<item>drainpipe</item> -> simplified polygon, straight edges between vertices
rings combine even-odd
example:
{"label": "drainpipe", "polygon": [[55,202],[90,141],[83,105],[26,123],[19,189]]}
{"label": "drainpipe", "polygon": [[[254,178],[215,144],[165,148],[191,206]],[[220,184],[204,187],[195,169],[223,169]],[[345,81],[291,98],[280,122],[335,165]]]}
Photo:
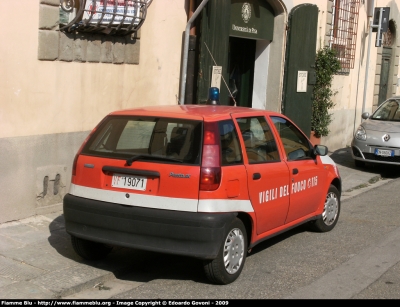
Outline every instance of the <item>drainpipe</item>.
{"label": "drainpipe", "polygon": [[368,41],[367,57],[366,61],[365,70],[364,91],[363,96],[362,113],[365,113],[367,94],[368,80],[369,64],[370,58],[371,46],[372,28],[376,27],[373,23],[374,5],[374,0],[368,0],[367,7],[367,16],[369,20],[369,24],[368,33],[369,34]]}
{"label": "drainpipe", "polygon": [[197,8],[196,10],[190,18],[186,26],[184,40],[184,44],[182,61],[181,78],[180,87],[180,91],[179,104],[183,106],[185,99],[185,91],[186,87],[187,69],[188,53],[189,45],[189,37],[191,25],[200,13],[209,0],[203,0]]}
{"label": "drainpipe", "polygon": [[[187,70],[186,81],[185,96],[184,100],[186,104],[192,104],[194,100],[193,98],[194,90],[195,75],[196,55],[196,39],[197,41],[196,32],[196,26],[193,24],[190,29],[189,42],[188,47]],[[189,0],[189,12],[187,20],[192,16],[195,10],[196,6],[196,0]]]}

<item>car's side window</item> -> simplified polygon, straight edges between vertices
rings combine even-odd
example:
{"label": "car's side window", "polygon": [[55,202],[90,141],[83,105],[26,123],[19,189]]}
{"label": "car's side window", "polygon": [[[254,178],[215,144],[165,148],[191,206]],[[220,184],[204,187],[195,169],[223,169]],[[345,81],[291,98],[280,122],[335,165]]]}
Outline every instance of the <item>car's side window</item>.
{"label": "car's side window", "polygon": [[312,158],[312,152],[310,149],[311,145],[305,136],[289,121],[281,117],[271,117],[272,120],[279,134],[285,150],[288,160],[291,161]]}
{"label": "car's side window", "polygon": [[234,124],[232,120],[225,120],[227,121],[222,121],[218,123],[220,136],[221,146],[222,167],[223,166],[238,164],[243,163],[242,157],[242,153],[241,151],[237,133]]}
{"label": "car's side window", "polygon": [[246,153],[250,164],[257,163],[270,162],[279,161],[280,159],[275,140],[271,130],[266,120],[263,116],[254,117],[238,118],[237,120],[243,140],[245,144]]}

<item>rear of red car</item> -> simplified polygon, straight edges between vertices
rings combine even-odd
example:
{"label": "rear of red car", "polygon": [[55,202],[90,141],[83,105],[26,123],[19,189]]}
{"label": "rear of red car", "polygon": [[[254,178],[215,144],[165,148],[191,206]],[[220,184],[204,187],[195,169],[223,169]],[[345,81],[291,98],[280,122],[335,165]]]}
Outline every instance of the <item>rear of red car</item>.
{"label": "rear of red car", "polygon": [[209,191],[217,189],[221,183],[220,142],[217,123],[204,122],[201,116],[187,116],[183,114],[156,116],[141,112],[134,113],[120,112],[107,116],[93,131],[76,156],[73,167],[73,173],[70,191],[64,198],[64,213],[67,231],[75,241],[75,250],[86,258],[97,258],[84,247],[94,242],[197,257],[203,259],[211,259],[217,256],[225,226],[235,218],[236,213],[225,213],[221,214],[198,212],[199,198],[199,190]]}
{"label": "rear of red car", "polygon": [[[318,231],[329,231],[335,226],[340,210],[340,176],[330,167],[335,163],[328,157],[322,158],[327,152],[326,146],[312,147],[304,134],[288,120],[278,114],[240,107],[191,105],[179,106],[152,107],[116,112],[106,117],[92,132],[82,146],[74,160],[72,181],[69,193],[64,198],[64,214],[67,232],[71,235],[72,243],[76,252],[85,259],[99,259],[111,251],[111,244],[139,249],[195,257],[203,260],[205,274],[214,283],[227,284],[237,279],[244,265],[248,248],[266,239],[300,224],[312,221]],[[299,191],[294,191],[295,181],[302,184]],[[277,122],[268,123],[272,114]]]}

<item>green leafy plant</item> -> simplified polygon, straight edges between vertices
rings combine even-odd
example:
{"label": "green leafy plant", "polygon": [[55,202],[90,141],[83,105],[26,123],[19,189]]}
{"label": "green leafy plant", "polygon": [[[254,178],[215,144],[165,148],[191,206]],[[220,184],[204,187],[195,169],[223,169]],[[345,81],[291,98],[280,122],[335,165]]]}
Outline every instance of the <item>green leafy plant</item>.
{"label": "green leafy plant", "polygon": [[331,49],[328,47],[324,47],[317,52],[315,65],[316,69],[316,83],[313,90],[312,112],[311,123],[311,129],[314,133],[316,137],[327,136],[330,131],[328,127],[332,120],[332,114],[328,112],[336,105],[332,102],[332,98],[336,93],[332,91],[331,86],[334,74],[336,74],[341,68],[340,62],[336,55],[336,51]]}

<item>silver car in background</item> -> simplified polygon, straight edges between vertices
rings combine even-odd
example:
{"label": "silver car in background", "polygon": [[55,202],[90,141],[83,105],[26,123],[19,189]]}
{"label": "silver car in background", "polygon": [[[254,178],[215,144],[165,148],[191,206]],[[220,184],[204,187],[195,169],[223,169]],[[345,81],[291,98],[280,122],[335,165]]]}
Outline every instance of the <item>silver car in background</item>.
{"label": "silver car in background", "polygon": [[400,95],[389,99],[382,103],[376,111],[370,116],[368,112],[362,113],[362,118],[366,120],[358,128],[355,134],[351,145],[352,149],[352,156],[357,167],[361,167],[365,165],[365,162],[372,163],[395,164],[400,165],[400,111],[399,107],[400,103]]}

